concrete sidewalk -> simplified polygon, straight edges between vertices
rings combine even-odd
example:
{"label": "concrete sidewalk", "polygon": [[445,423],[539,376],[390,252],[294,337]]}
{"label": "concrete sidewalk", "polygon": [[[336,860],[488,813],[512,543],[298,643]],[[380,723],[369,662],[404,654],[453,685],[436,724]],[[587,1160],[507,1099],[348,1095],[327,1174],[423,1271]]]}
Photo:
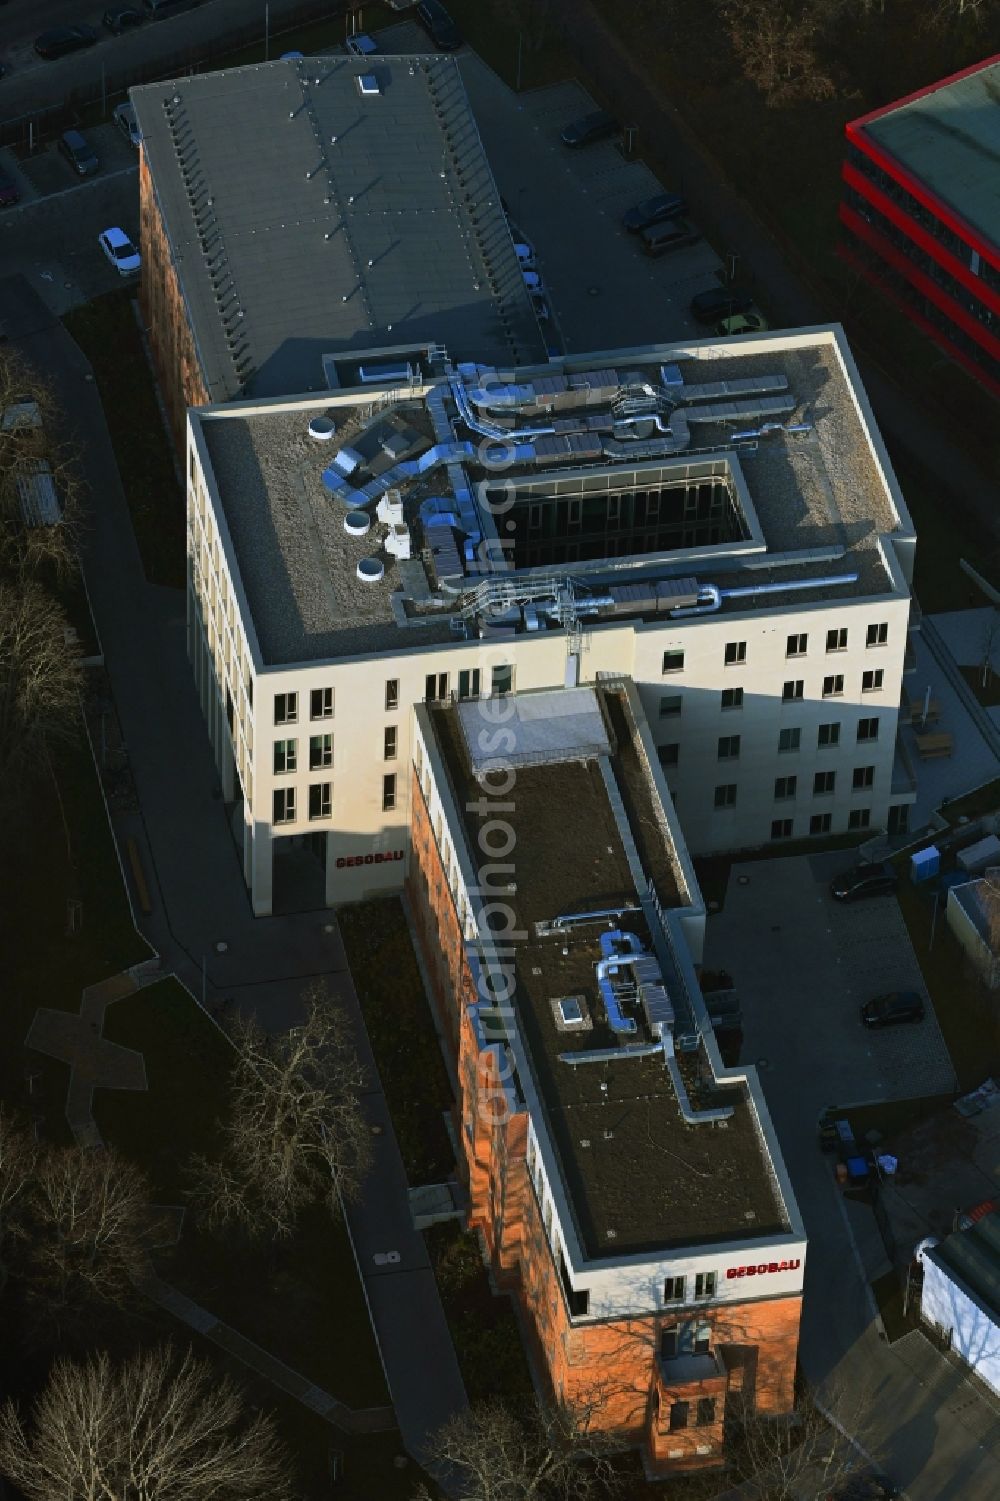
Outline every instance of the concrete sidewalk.
{"label": "concrete sidewalk", "polygon": [[[413,1227],[403,1166],[373,1064],[367,1037],[336,923],[328,911],[256,920],[251,913],[185,651],[183,595],[146,584],[100,401],[86,362],[74,343],[22,280],[0,282],[0,319],[7,304],[18,307],[19,350],[50,380],[67,424],[67,436],[76,440],[92,502],[91,524],[85,539],[84,570],[142,814],[128,814],[115,834],[133,833],[140,841],[154,912],[138,924],[168,970],[179,974],[195,995],[201,995],[203,966],[208,1000],[228,998],[256,1013],[270,1028],[288,1028],[300,1014],[302,988],[310,976],[327,975],[350,1015],[375,1085],[366,1103],[381,1125],[376,1168],[348,1219],[397,1417],[406,1447],[419,1458],[427,1435],[468,1402],[423,1239]],[[399,1277],[376,1270],[369,1248],[402,1250]]]}

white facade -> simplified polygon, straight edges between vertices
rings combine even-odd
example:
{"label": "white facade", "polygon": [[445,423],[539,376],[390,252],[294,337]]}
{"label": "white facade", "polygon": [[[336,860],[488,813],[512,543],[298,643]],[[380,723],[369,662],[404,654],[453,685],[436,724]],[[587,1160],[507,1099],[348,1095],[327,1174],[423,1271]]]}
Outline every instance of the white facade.
{"label": "white facade", "polygon": [[951,1350],[967,1362],[976,1375],[1000,1396],[1000,1317],[974,1294],[952,1269],[940,1261],[933,1249],[927,1248],[920,1256],[923,1268],[923,1285],[921,1295],[921,1317],[948,1338]]}

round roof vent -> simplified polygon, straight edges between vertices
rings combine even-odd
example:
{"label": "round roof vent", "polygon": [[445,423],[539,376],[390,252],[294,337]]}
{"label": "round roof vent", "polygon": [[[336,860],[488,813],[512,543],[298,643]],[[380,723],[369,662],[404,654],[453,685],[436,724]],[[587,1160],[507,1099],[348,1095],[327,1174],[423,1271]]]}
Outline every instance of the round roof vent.
{"label": "round roof vent", "polygon": [[357,575],[360,580],[367,583],[373,583],[381,581],[384,575],[384,565],[381,560],[375,557],[370,557],[360,561],[357,566]]}
{"label": "round roof vent", "polygon": [[354,510],[348,512],[343,519],[344,530],[351,536],[361,537],[367,534],[371,527],[371,518],[364,510]]}
{"label": "round roof vent", "polygon": [[309,421],[308,430],[310,437],[318,441],[328,441],[333,438],[335,431],[335,423],[328,417],[320,415],[314,417]]}

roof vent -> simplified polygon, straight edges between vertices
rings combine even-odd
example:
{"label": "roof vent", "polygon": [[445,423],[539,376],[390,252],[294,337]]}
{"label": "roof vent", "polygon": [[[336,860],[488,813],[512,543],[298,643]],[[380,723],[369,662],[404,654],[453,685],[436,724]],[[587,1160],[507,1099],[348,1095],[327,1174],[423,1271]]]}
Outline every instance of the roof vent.
{"label": "roof vent", "polygon": [[373,583],[381,581],[384,575],[384,565],[381,560],[375,557],[360,560],[357,566],[357,576],[362,582]]}
{"label": "roof vent", "polygon": [[378,79],[376,75],[372,73],[366,73],[359,76],[357,80],[359,92],[364,97],[375,96],[380,94],[380,88]]}
{"label": "roof vent", "polygon": [[333,420],[325,416],[316,416],[309,421],[308,428],[309,436],[318,441],[329,441],[334,435],[336,429]]}
{"label": "roof vent", "polygon": [[361,509],[347,512],[343,519],[343,528],[350,536],[361,537],[367,534],[371,527],[371,517]]}

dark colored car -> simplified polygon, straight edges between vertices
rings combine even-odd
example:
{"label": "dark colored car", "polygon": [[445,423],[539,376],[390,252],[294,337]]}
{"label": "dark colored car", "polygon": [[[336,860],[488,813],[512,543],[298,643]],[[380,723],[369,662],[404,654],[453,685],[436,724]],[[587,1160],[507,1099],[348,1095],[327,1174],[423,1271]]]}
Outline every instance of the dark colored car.
{"label": "dark colored car", "polygon": [[607,138],[618,133],[620,129],[618,121],[607,111],[595,111],[570,123],[561,131],[561,140],[566,147],[577,148],[586,146]]}
{"label": "dark colored car", "polygon": [[71,53],[95,45],[99,36],[93,28],[83,23],[49,29],[38,36],[34,43],[34,51],[45,60],[54,60]]}
{"label": "dark colored car", "polygon": [[120,35],[143,24],[145,18],[143,12],[135,6],[114,6],[105,10],[102,17],[102,23],[106,29],[114,35]]}
{"label": "dark colored car", "polygon": [[685,213],[687,205],[684,198],[676,194],[665,193],[651,197],[638,203],[628,210],[623,217],[622,224],[629,232],[638,233],[651,226]]}
{"label": "dark colored car", "polygon": [[690,304],[690,314],[699,323],[712,326],[727,317],[747,313],[753,305],[753,299],[750,294],[734,286],[720,286],[705,290],[695,295]]}
{"label": "dark colored car", "polygon": [[59,150],[73,169],[81,176],[92,175],[99,170],[99,160],[93,148],[81,131],[71,129],[61,134],[58,144]]}
{"label": "dark colored car", "polygon": [[656,256],[699,242],[701,235],[683,218],[673,218],[651,226],[642,231],[641,236],[642,248],[647,255]]}
{"label": "dark colored car", "polygon": [[0,168],[0,206],[10,206],[18,202],[20,197],[19,189],[11,176],[5,171]]}
{"label": "dark colored car", "polygon": [[830,886],[831,895],[838,901],[849,902],[874,896],[894,893],[899,881],[891,865],[879,862],[873,863],[869,862],[853,867],[834,878]]}
{"label": "dark colored car", "polygon": [[887,993],[874,998],[860,1008],[861,1020],[867,1028],[878,1028],[897,1024],[923,1021],[924,1015],[924,1003],[918,992],[900,991]]}
{"label": "dark colored car", "polygon": [[416,17],[436,47],[444,51],[454,51],[461,47],[463,40],[460,30],[439,0],[420,0],[416,7]]}

